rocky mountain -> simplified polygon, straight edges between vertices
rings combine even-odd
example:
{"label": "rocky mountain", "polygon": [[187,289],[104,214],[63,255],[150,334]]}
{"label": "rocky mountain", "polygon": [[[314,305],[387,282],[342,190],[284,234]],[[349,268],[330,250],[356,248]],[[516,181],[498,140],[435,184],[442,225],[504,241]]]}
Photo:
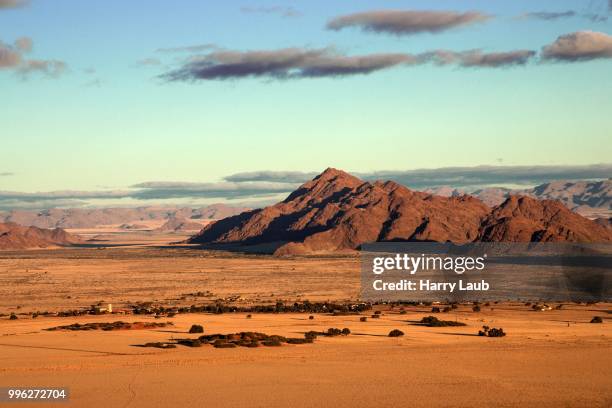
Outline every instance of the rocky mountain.
{"label": "rocky mountain", "polygon": [[13,249],[42,248],[58,246],[68,246],[74,244],[79,243],[80,239],[76,236],[68,233],[62,229],[43,229],[35,227],[26,227],[13,223],[0,223],[0,250]]}
{"label": "rocky mountain", "polygon": [[612,242],[612,234],[609,229],[576,213],[572,212],[561,201],[551,200],[540,200],[525,196],[510,196],[506,201],[494,208],[481,224],[477,241],[497,242]]}
{"label": "rocky mountain", "polygon": [[0,213],[0,222],[12,222],[22,225],[43,228],[93,228],[101,225],[132,224],[149,220],[165,220],[173,218],[180,218],[204,220],[211,219],[219,219],[238,214],[249,209],[244,207],[236,207],[223,204],[214,204],[209,206],[200,208],[154,207],[123,208],[67,209],[52,209],[40,211],[15,210],[5,213]]}
{"label": "rocky mountain", "polygon": [[187,242],[212,245],[225,244],[238,244],[244,246],[269,244],[277,255],[340,251],[355,249],[366,242],[403,240],[465,243],[475,241],[571,241],[604,242],[612,241],[612,233],[606,228],[574,213],[558,202],[537,200],[526,197],[512,197],[492,210],[480,200],[469,195],[445,197],[414,191],[394,182],[365,182],[347,173],[329,168],[310,182],[305,183],[281,202],[265,208],[247,212],[212,223]]}

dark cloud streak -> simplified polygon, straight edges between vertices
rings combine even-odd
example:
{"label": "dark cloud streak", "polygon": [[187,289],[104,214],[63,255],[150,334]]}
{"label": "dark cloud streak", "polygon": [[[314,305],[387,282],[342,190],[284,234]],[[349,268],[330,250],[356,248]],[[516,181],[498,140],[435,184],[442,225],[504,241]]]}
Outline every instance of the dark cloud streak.
{"label": "dark cloud streak", "polygon": [[378,33],[385,33],[397,35],[408,35],[425,32],[436,33],[457,27],[487,21],[492,17],[472,10],[467,12],[442,11],[376,10],[340,16],[328,21],[326,28],[337,31],[350,27],[358,27],[364,31]]}
{"label": "dark cloud streak", "polygon": [[536,54],[532,50],[518,50],[507,52],[485,53],[480,50],[460,52],[441,50],[419,54],[382,53],[357,56],[348,56],[340,54],[330,48],[316,49],[288,48],[277,50],[244,51],[220,51],[192,58],[179,68],[161,75],[162,79],[169,81],[223,80],[259,77],[274,79],[290,79],[349,76],[354,75],[363,75],[399,66],[410,66],[433,62],[439,65],[455,64],[464,67],[493,68],[525,64]]}
{"label": "dark cloud streak", "polygon": [[209,43],[205,44],[201,44],[189,46],[170,47],[164,48],[158,48],[155,52],[164,53],[176,53],[185,52],[190,53],[206,51],[219,48],[214,44]]}
{"label": "dark cloud streak", "polygon": [[576,11],[569,10],[562,12],[549,12],[545,11],[531,12],[525,13],[519,17],[522,18],[526,18],[543,20],[547,21],[551,21],[560,19],[573,17],[577,15]]}
{"label": "dark cloud streak", "polygon": [[260,14],[276,14],[286,18],[300,17],[303,14],[292,7],[276,6],[263,7],[263,6],[258,7],[244,6],[241,8],[241,12],[249,14],[259,13]]}

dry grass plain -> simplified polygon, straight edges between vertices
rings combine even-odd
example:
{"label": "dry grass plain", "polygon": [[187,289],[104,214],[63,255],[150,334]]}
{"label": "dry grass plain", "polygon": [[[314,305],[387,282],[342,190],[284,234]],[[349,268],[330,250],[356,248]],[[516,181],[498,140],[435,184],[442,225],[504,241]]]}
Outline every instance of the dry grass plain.
{"label": "dry grass plain", "polygon": [[[406,314],[384,309],[382,318],[359,322],[359,316],[335,316],[318,314],[310,321],[307,314],[254,314],[249,320],[244,313],[209,314],[192,313],[157,319],[149,315],[112,315],[33,318],[18,314],[45,310],[54,311],[85,307],[102,299],[118,308],[135,301],[156,301],[165,305],[189,305],[207,300],[185,294],[209,290],[215,298],[240,297],[237,303],[247,305],[281,300],[356,300],[359,287],[358,259],[350,257],[276,259],[268,256],[240,255],[164,246],[168,241],[177,240],[177,235],[165,236],[105,231],[96,242],[107,247],[0,252],[0,314],[17,313],[20,319],[0,318],[0,386],[70,387],[70,401],[56,406],[93,407],[398,407],[468,407],[477,406],[524,407],[612,407],[612,351],[609,304],[583,305],[568,304],[559,310],[536,312],[519,303],[494,304],[475,314],[468,305],[438,316],[463,322],[468,326],[432,328],[412,324],[429,314],[431,307],[406,307]],[[198,337],[187,333],[191,324],[203,324],[206,334],[254,331],[300,338],[305,331],[349,327],[352,335],[317,339],[314,344],[251,348],[217,349],[207,345],[197,348],[180,346],[166,350],[135,346],[149,342]],[[44,331],[49,327],[78,323],[117,321],[173,322],[175,326],[144,330],[104,331]],[[475,336],[481,326],[503,327],[508,334],[505,338],[486,338]],[[406,335],[397,339],[386,337],[391,329],[401,329]],[[595,314],[604,318],[604,324],[588,323]],[[18,406],[41,406],[21,402]]]}

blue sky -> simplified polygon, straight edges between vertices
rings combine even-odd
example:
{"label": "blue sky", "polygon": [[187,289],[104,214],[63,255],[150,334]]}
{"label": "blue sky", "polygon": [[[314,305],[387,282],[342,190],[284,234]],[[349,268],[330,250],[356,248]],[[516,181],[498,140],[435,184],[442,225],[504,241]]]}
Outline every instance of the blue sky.
{"label": "blue sky", "polygon": [[[26,36],[34,43],[31,51],[20,51],[22,63],[0,66],[2,158],[0,165],[0,191],[25,192],[124,190],[142,182],[221,183],[231,174],[264,170],[316,172],[330,166],[361,173],[459,166],[584,166],[610,162],[612,127],[612,63],[608,39],[612,32],[612,15],[607,1],[534,0],[518,1],[331,1],[257,2],[33,0],[16,8],[17,0],[0,0],[0,45],[16,52],[15,40]],[[215,52],[233,51],[242,59],[248,51],[276,51],[285,49],[322,50],[323,57],[386,54],[419,57],[435,50],[452,51],[456,62],[441,65],[439,59],[417,64],[401,64],[363,74],[279,78],[277,74],[198,78],[189,62],[194,56],[223,69]],[[368,30],[355,24],[335,31],[325,27],[331,19],[373,10],[387,10],[465,13],[475,11],[487,19],[434,32],[400,33]],[[597,32],[603,47],[596,56],[544,60],[541,48],[554,43],[561,36],[579,32]],[[461,52],[495,53],[528,50],[537,53],[521,63],[498,66],[465,66]],[[195,52],[159,52],[160,48],[186,47],[203,44],[216,47]],[[183,69],[188,79],[171,81],[163,75]],[[61,65],[44,65],[46,70],[28,61],[60,61]],[[570,13],[546,19],[533,12]],[[198,199],[226,198],[203,194]]]}

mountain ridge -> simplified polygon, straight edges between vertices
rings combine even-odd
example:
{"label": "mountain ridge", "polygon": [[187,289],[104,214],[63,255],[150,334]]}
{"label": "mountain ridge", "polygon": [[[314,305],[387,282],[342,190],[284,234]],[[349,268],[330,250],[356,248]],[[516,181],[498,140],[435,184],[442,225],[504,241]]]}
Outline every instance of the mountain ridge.
{"label": "mountain ridge", "polygon": [[367,182],[340,170],[329,168],[318,176],[300,186],[283,201],[265,208],[244,213],[213,223],[188,240],[189,243],[210,245],[221,244],[237,244],[244,246],[267,244],[273,246],[275,255],[291,255],[352,250],[367,242],[400,240],[466,243],[476,241],[523,241],[528,240],[553,241],[612,242],[612,233],[605,227],[572,212],[560,203],[552,201],[540,201],[527,197],[511,197],[495,208],[491,208],[477,198],[467,195],[444,197],[412,190],[393,181]]}

